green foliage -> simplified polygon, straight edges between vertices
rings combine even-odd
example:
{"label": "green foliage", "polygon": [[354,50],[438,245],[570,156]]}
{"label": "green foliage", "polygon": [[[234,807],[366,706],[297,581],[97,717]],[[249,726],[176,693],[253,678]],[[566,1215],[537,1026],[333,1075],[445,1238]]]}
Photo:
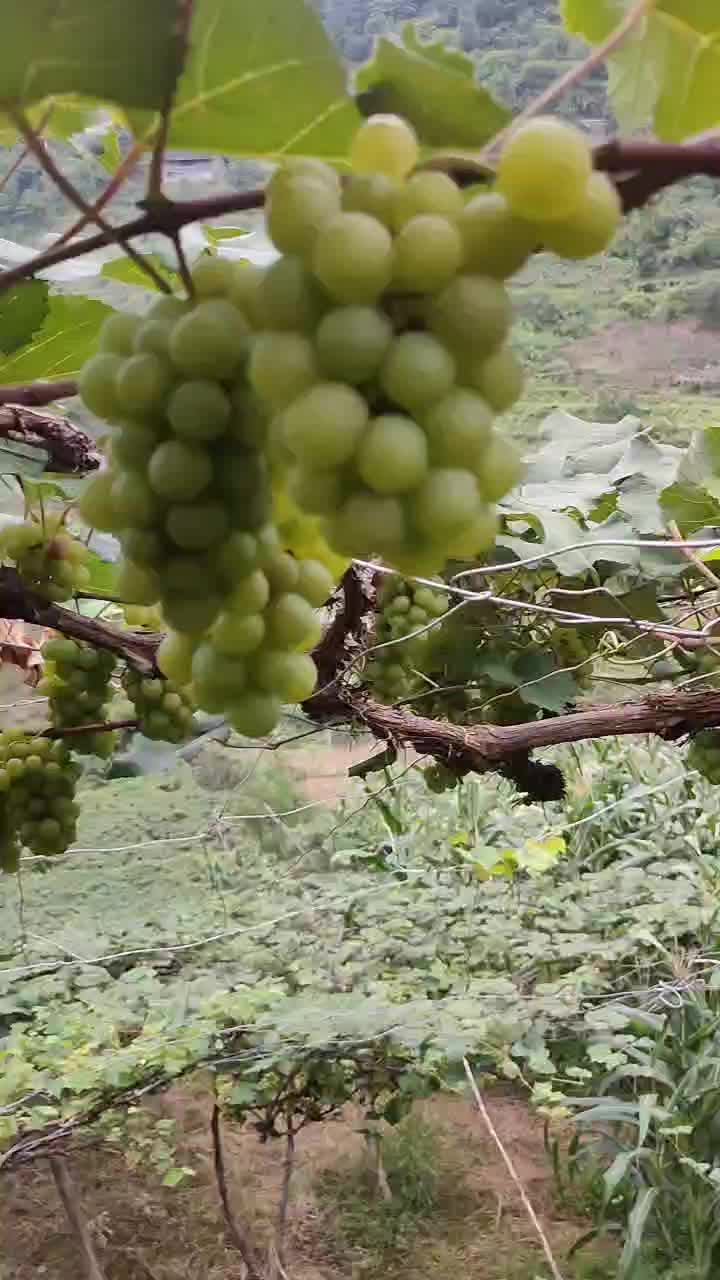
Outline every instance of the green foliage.
{"label": "green foliage", "polygon": [[[651,119],[658,138],[678,140],[712,127],[720,117],[720,51],[717,44],[720,22],[713,0],[698,0],[690,6],[674,0],[659,0],[620,49],[611,58],[610,92],[614,108],[623,129],[635,128]],[[622,16],[622,10],[611,0],[562,0],[562,14],[568,30],[593,42],[602,41],[616,28]]]}
{"label": "green foliage", "polygon": [[176,29],[177,14],[174,0],[155,0],[149,11],[141,0],[129,0],[120,7],[112,0],[67,0],[61,11],[53,12],[43,0],[31,0],[20,8],[11,0],[4,0],[0,13],[7,53],[0,78],[0,96],[4,101],[23,108],[51,96],[76,94],[130,108],[162,109],[179,71],[179,50]]}
{"label": "green foliage", "polygon": [[98,330],[103,320],[109,314],[109,308],[100,302],[91,299],[52,293],[50,297],[47,315],[39,328],[35,331],[31,342],[0,359],[0,378],[4,382],[27,382],[43,379],[49,380],[63,378],[77,374],[96,343]]}
{"label": "green foliage", "polygon": [[475,82],[473,60],[447,45],[441,39],[431,42],[420,40],[413,24],[406,24],[399,40],[383,38],[378,41],[371,61],[357,76],[361,107],[366,114],[377,112],[394,112],[411,120],[424,144],[432,146],[480,147],[497,133],[509,120],[511,114],[496,102],[483,86]]}

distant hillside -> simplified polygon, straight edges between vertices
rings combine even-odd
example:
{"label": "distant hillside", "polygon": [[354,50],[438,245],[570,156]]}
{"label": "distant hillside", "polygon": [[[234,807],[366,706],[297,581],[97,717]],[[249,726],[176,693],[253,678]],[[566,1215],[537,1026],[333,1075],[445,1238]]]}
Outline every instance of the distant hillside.
{"label": "distant hillside", "polygon": [[[482,81],[511,108],[521,107],[544,90],[558,75],[581,56],[585,45],[566,36],[559,18],[557,0],[312,0],[337,44],[350,61],[358,63],[370,57],[374,37],[395,32],[408,20],[423,21],[429,33],[445,35],[475,57]],[[562,102],[564,113],[587,120],[606,118],[605,72],[600,70]]]}

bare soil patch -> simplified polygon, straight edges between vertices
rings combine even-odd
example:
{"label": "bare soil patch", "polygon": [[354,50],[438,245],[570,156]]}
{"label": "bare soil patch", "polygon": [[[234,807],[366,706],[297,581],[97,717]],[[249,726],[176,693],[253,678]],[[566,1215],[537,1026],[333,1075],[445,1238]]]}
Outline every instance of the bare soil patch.
{"label": "bare soil patch", "polygon": [[[108,1280],[243,1280],[244,1266],[227,1239],[212,1172],[209,1096],[176,1090],[154,1104],[177,1121],[185,1156],[198,1171],[193,1183],[176,1190],[163,1189],[152,1176],[129,1171],[121,1154],[99,1145],[71,1155],[72,1174]],[[519,1265],[540,1264],[541,1255],[516,1191],[469,1101],[447,1095],[424,1105],[425,1117],[439,1128],[440,1138],[458,1158],[471,1210],[461,1229],[423,1239],[407,1273],[417,1280],[444,1280],[455,1272],[467,1280],[504,1280]],[[83,1263],[58,1201],[49,1171],[42,1162],[4,1178],[0,1200],[1,1280],[78,1280]],[[357,1129],[359,1117],[348,1110],[338,1121],[314,1126],[300,1137],[289,1224],[288,1273],[292,1280],[352,1280],[356,1269],[340,1255],[327,1212],[317,1201],[313,1189],[317,1175],[363,1149]],[[489,1096],[490,1112],[559,1257],[583,1228],[560,1213],[554,1203],[551,1173],[543,1148],[541,1126],[523,1102],[510,1097]],[[269,1230],[277,1206],[281,1153],[275,1143],[261,1143],[253,1132],[224,1125],[228,1180],[235,1213],[263,1233]]]}
{"label": "bare soil patch", "polygon": [[655,391],[662,388],[697,389],[709,390],[720,387],[720,332],[701,328],[691,323],[671,323],[630,321],[614,325],[604,331],[572,343],[568,349],[568,358],[583,385],[595,387],[602,383],[628,391]]}

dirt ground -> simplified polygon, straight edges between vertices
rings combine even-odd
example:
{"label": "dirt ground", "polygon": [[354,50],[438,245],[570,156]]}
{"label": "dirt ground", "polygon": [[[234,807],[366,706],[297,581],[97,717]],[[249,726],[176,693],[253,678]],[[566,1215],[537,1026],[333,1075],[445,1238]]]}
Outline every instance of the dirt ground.
{"label": "dirt ground", "polygon": [[626,389],[647,392],[663,389],[688,389],[694,386],[708,391],[720,389],[720,333],[699,327],[691,323],[672,323],[627,321],[570,344],[567,355],[582,384],[594,386],[601,382]]}
{"label": "dirt ground", "polygon": [[[175,1091],[156,1105],[176,1120],[185,1154],[198,1173],[190,1186],[164,1190],[153,1177],[128,1171],[121,1153],[106,1147],[90,1148],[70,1156],[70,1169],[107,1280],[244,1280],[244,1268],[227,1235],[219,1205],[211,1158],[209,1097]],[[445,1095],[425,1105],[425,1115],[440,1131],[440,1139],[457,1164],[463,1187],[453,1187],[468,1210],[450,1232],[426,1234],[403,1267],[405,1276],[438,1280],[458,1273],[466,1280],[499,1280],[540,1270],[541,1254],[519,1196],[470,1101]],[[49,1169],[41,1162],[5,1178],[0,1199],[0,1277],[4,1280],[77,1280],[84,1270],[77,1244],[60,1207]],[[313,1189],[319,1175],[362,1149],[355,1115],[348,1113],[338,1120],[313,1127],[300,1137],[291,1201],[287,1270],[290,1280],[350,1280],[363,1272],[341,1251],[326,1209],[317,1200]],[[554,1204],[552,1178],[543,1147],[541,1125],[522,1102],[500,1095],[488,1100],[492,1118],[559,1258],[582,1230],[582,1225],[563,1217]],[[280,1153],[274,1144],[261,1144],[254,1134],[224,1126],[228,1183],[235,1215],[265,1233],[274,1216],[280,1182]],[[531,1270],[516,1271],[518,1259]]]}

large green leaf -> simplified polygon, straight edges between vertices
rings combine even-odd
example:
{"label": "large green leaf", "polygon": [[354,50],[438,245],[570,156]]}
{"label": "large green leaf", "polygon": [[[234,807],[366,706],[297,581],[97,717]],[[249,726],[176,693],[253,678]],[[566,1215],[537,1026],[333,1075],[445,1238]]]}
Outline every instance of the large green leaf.
{"label": "large green leaf", "polygon": [[48,294],[49,288],[46,282],[35,280],[20,283],[0,296],[0,352],[8,356],[19,348],[29,343],[47,319],[49,308]]}
{"label": "large green leaf", "polygon": [[178,0],[95,0],[0,0],[0,24],[3,34],[3,55],[0,67],[0,99],[24,107],[54,95],[77,94],[131,108],[161,109],[178,73],[180,48],[177,34]]}
{"label": "large green leaf", "polygon": [[[720,10],[715,0],[658,0],[651,12],[635,28],[611,60],[610,88],[616,113],[622,128],[635,128],[652,120],[655,131],[661,139],[678,140],[712,127],[720,121]],[[562,0],[561,8],[567,30],[594,43],[605,40],[630,8],[630,0]]]}
{"label": "large green leaf", "polygon": [[457,50],[448,48],[441,40],[430,42],[421,41],[413,24],[406,24],[399,39],[379,39],[372,61],[358,73],[357,85],[362,92],[359,101],[365,114],[386,110],[403,115],[413,123],[422,141],[427,145],[476,148],[485,144],[510,121],[511,113],[474,79],[475,66],[471,58]]}
{"label": "large green leaf", "polygon": [[[341,162],[360,118],[347,90],[345,68],[314,10],[306,0],[265,0],[253,5],[225,0],[195,0],[189,55],[179,85],[172,122],[171,145],[211,151],[273,158],[285,154],[317,154]],[[134,122],[142,128],[148,126],[147,119]]]}
{"label": "large green leaf", "polygon": [[13,354],[0,359],[0,382],[27,382],[39,379],[54,379],[76,374],[93,349],[100,326],[110,309],[100,302],[76,296],[51,295],[46,320],[36,334],[32,343]]}

